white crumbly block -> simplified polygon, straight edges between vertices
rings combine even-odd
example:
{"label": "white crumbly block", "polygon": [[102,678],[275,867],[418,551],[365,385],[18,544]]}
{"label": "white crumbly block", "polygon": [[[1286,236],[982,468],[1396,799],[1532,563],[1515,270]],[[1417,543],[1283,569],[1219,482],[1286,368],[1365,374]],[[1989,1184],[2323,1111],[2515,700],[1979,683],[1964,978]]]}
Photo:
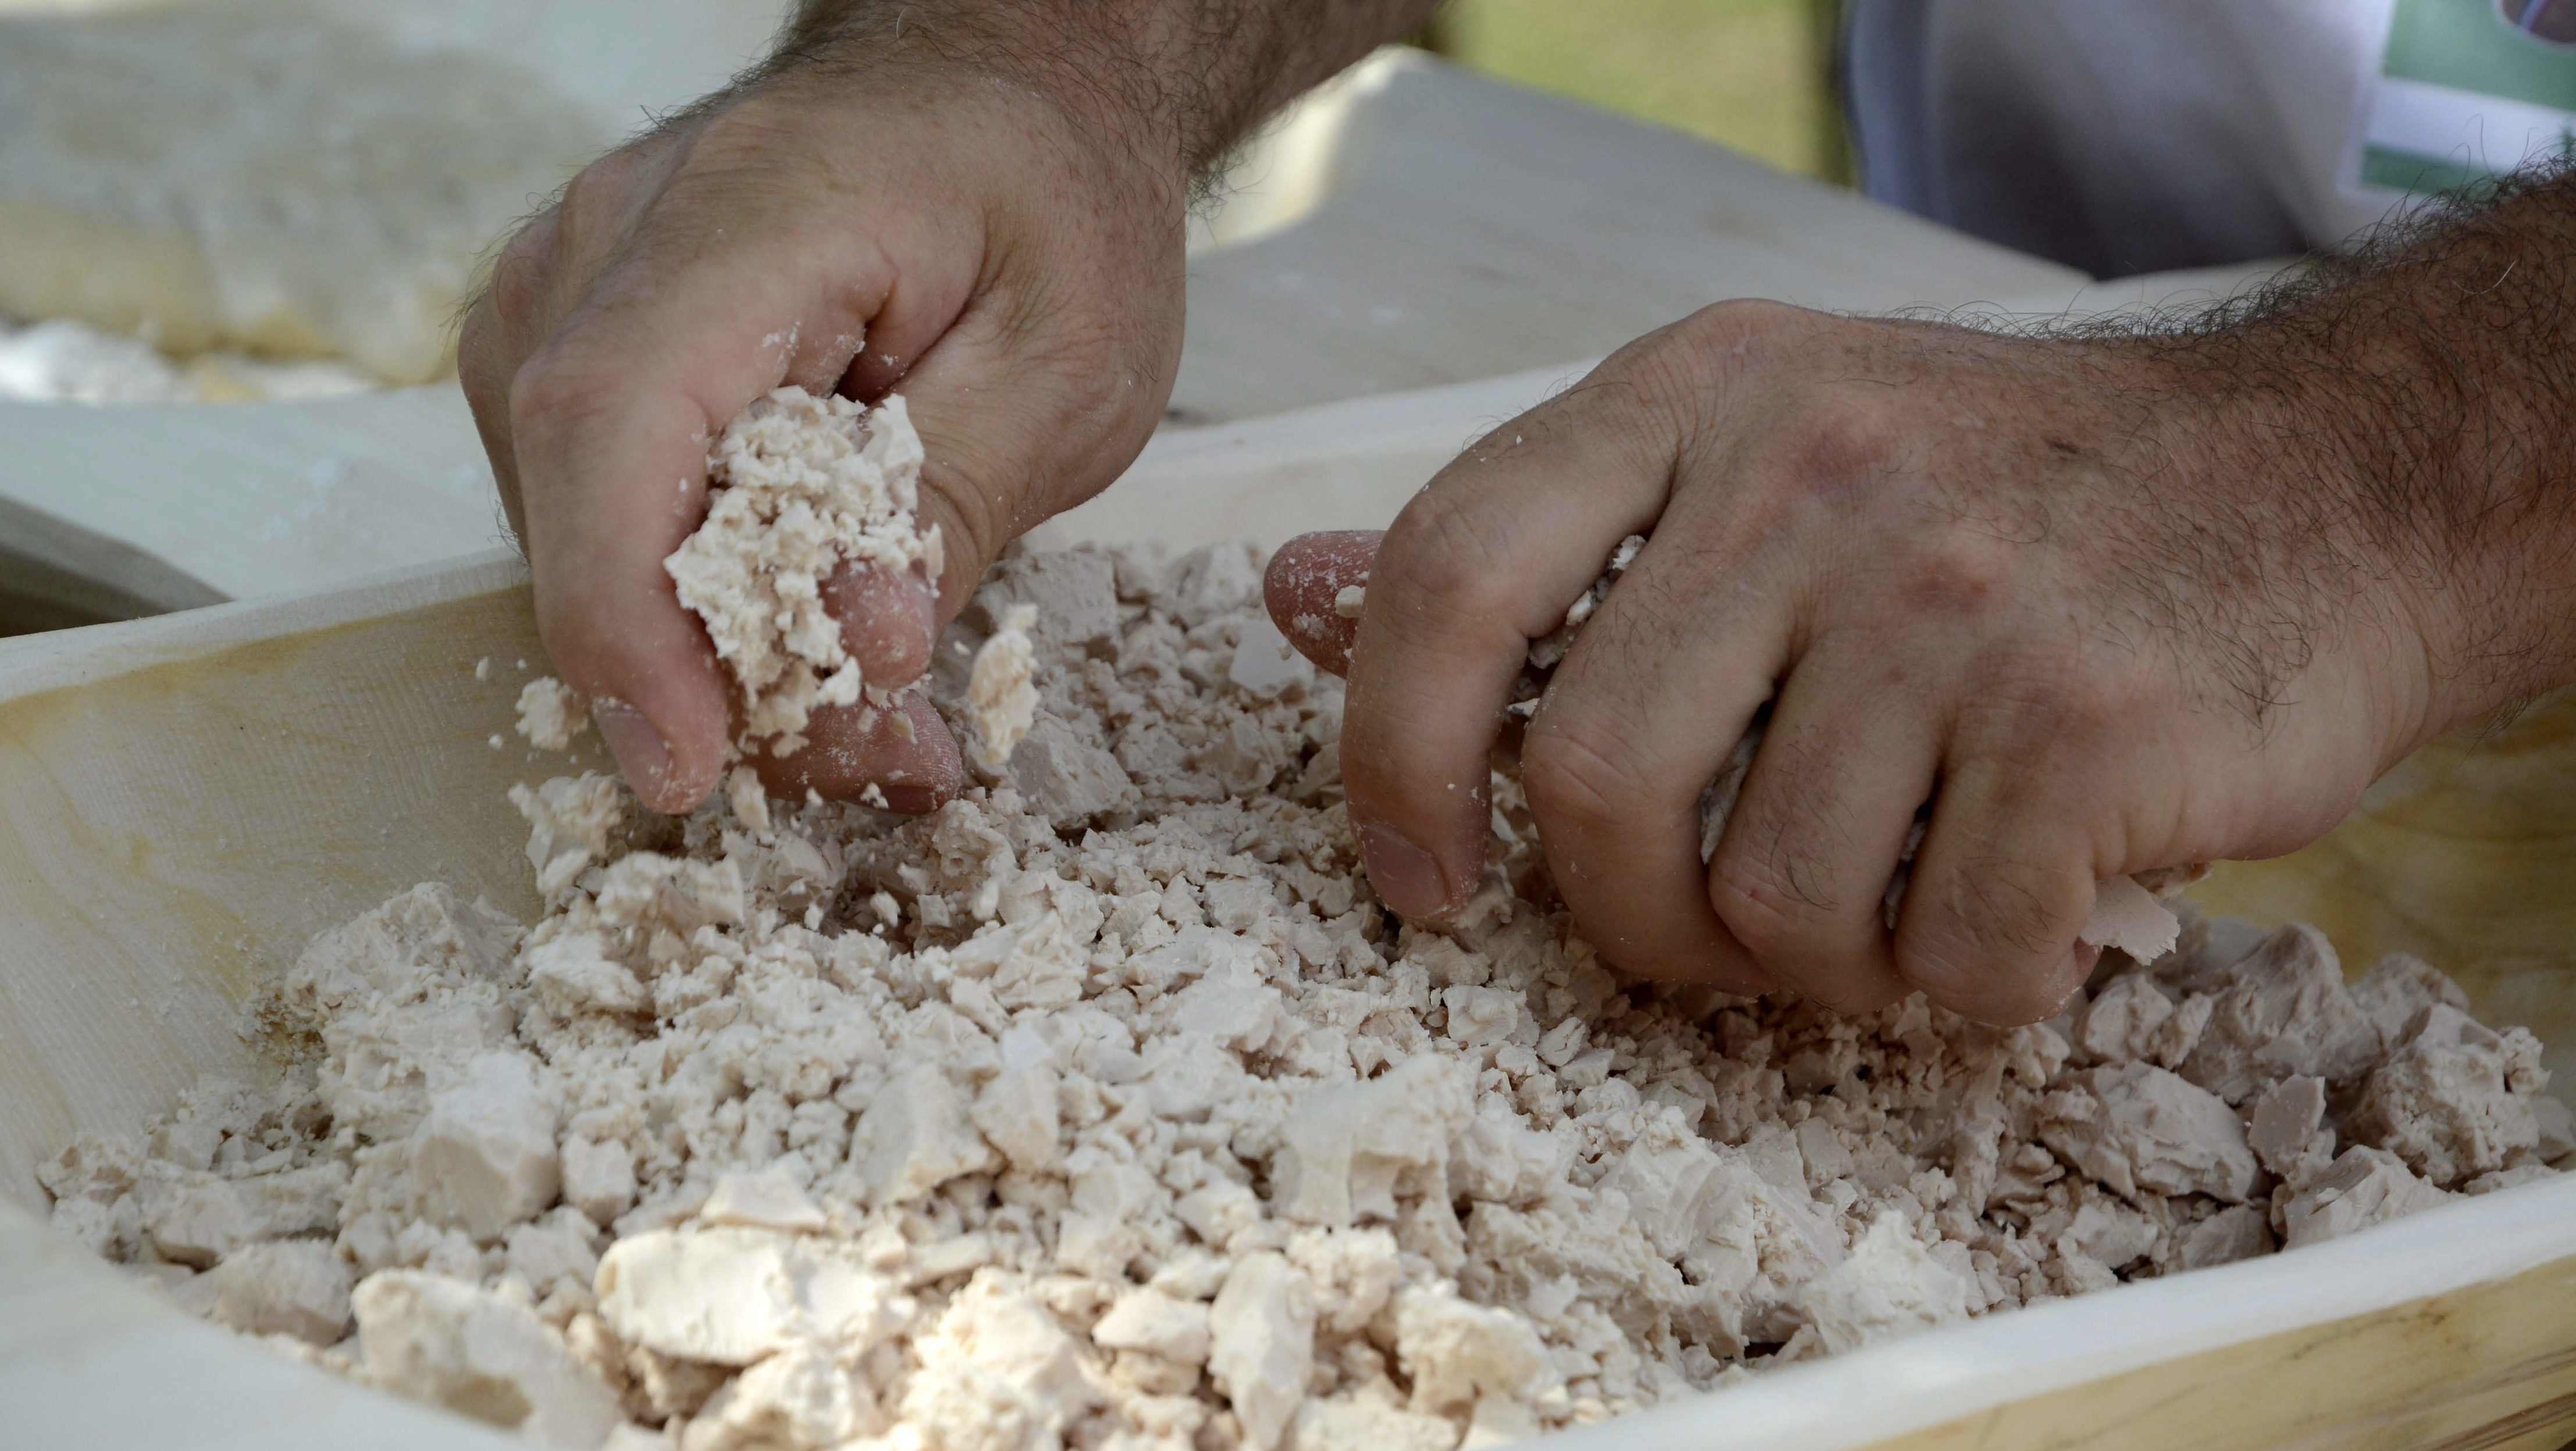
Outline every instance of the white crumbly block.
{"label": "white crumbly block", "polygon": [[367,1277],[350,1296],[358,1331],[358,1359],[366,1378],[380,1387],[521,1433],[544,1445],[571,1451],[592,1451],[624,1420],[615,1392],[570,1353],[561,1337],[526,1305],[437,1274],[391,1269]]}
{"label": "white crumbly block", "polygon": [[1050,1062],[1033,1062],[1004,1068],[980,1089],[970,1113],[974,1129],[1013,1166],[1025,1172],[1046,1173],[1063,1163],[1061,1104],[1061,1077]]}
{"label": "white crumbly block", "polygon": [[1053,658],[1077,659],[1091,652],[1114,649],[1122,626],[1113,559],[1104,551],[1078,548],[1058,551],[1014,552],[997,562],[988,572],[961,618],[989,636],[1018,608],[1025,606],[1032,612],[1024,628],[1039,651]]}
{"label": "white crumbly block", "polygon": [[695,1231],[658,1230],[619,1239],[601,1259],[596,1287],[600,1316],[620,1337],[665,1355],[736,1366],[749,1364],[793,1341],[803,1320],[784,1238],[765,1231],[720,1228]]}
{"label": "white crumbly block", "polygon": [[2418,1013],[2436,1004],[2464,1012],[2469,1008],[2466,994],[2455,982],[2419,957],[2397,952],[2384,957],[2349,986],[2351,997],[2371,1020],[2385,1048],[2393,1050],[2410,1038]]}
{"label": "white crumbly block", "polygon": [[1511,1399],[1526,1397],[1548,1370],[1545,1348],[1529,1320],[1509,1310],[1472,1304],[1445,1284],[1410,1287],[1397,1297],[1395,1308],[1395,1348],[1398,1361],[1412,1382],[1413,1408],[1435,1411],[1466,1407],[1489,1396]]}
{"label": "white crumbly block", "polygon": [[1211,1348],[1210,1310],[1207,1305],[1175,1299],[1150,1287],[1126,1292],[1092,1328],[1093,1342],[1106,1349],[1142,1351],[1185,1365],[1197,1366],[1206,1362]]}
{"label": "white crumbly block", "polygon": [[1271,697],[1312,684],[1314,667],[1264,613],[1244,623],[1226,673],[1230,682],[1256,696]]}
{"label": "white crumbly block", "polygon": [[2334,1157],[2335,1131],[2326,1126],[2327,1092],[2324,1080],[2312,1076],[2296,1075],[2277,1081],[2254,1101],[2246,1123],[2246,1141],[2266,1170],[2282,1180],[2299,1183],[2326,1166]]}
{"label": "white crumbly block", "polygon": [[1966,1318],[1970,1312],[1968,1281],[1957,1271],[1943,1263],[1906,1229],[1901,1215],[1891,1212],[1878,1216],[1839,1264],[1808,1281],[1799,1294],[1799,1303],[1827,1350],[1839,1352]]}
{"label": "white crumbly block", "polygon": [[1334,612],[1340,618],[1347,620],[1358,620],[1365,612],[1366,590],[1364,585],[1346,585],[1338,590],[1333,601]]}
{"label": "white crumbly block", "polygon": [[633,1151],[623,1143],[602,1143],[574,1135],[562,1141],[559,1153],[562,1194],[566,1202],[600,1225],[608,1224],[632,1205],[637,1189]]}
{"label": "white crumbly block", "polygon": [[2170,908],[2130,877],[2114,877],[2097,883],[2095,901],[2078,935],[2081,942],[2122,952],[2138,963],[2152,962],[2172,949],[2180,933],[2180,920]]}
{"label": "white crumbly block", "polygon": [[1035,650],[1028,633],[1037,619],[1034,607],[1024,604],[1011,607],[1002,617],[999,627],[975,653],[967,693],[967,711],[973,723],[977,762],[990,772],[1001,772],[1034,722],[1039,695],[1034,682]]}
{"label": "white crumbly block", "polygon": [[858,1119],[850,1145],[850,1161],[873,1205],[897,1204],[917,1199],[954,1177],[991,1168],[998,1157],[969,1121],[969,1103],[949,1075],[937,1066],[919,1065],[902,1072],[877,1092]]}
{"label": "white crumbly block", "polygon": [[1259,1451],[1275,1448],[1304,1398],[1313,1358],[1314,1306],[1312,1292],[1302,1273],[1277,1253],[1257,1252],[1239,1259],[1210,1308],[1210,1374],[1231,1400],[1248,1448]]}
{"label": "white crumbly block", "polygon": [[871,1428],[877,1418],[872,1394],[866,1380],[817,1348],[798,1346],[763,1359],[720,1388],[690,1420],[679,1441],[679,1451],[826,1451]]}
{"label": "white crumbly block", "polygon": [[1394,1219],[1400,1187],[1416,1194],[1441,1182],[1452,1129],[1464,1120],[1454,1081],[1438,1057],[1409,1058],[1402,1066],[1370,1082],[1315,1090],[1281,1127],[1281,1147],[1273,1162],[1276,1211],[1291,1221],[1341,1227],[1366,1218]]}
{"label": "white crumbly block", "polygon": [[2042,1100],[2039,1138],[2101,1184],[2125,1196],[2202,1193],[2232,1204],[2246,1201],[2260,1172],[2241,1120],[2222,1099],[2167,1070],[2146,1062],[2083,1071],[2068,1087]]}
{"label": "white crumbly block", "polygon": [[2212,1014],[2190,1056],[2178,1067],[2183,1076],[2233,1104],[2242,1103],[2268,1083],[2292,1075],[2312,1075],[2338,1086],[2358,1080],[2383,1052],[2376,1026],[2345,987],[2338,957],[2322,934],[2312,927],[2291,924],[2268,935],[2232,968],[2232,983],[2216,995]]}
{"label": "white crumbly block", "polygon": [[587,702],[578,692],[554,677],[538,677],[525,683],[516,701],[516,733],[541,750],[567,751],[574,739],[589,726]]}
{"label": "white crumbly block", "polygon": [[553,1010],[567,1016],[588,1012],[615,1014],[632,1013],[650,1004],[649,995],[634,971],[610,954],[604,941],[597,933],[567,932],[530,943],[522,955],[530,985]]}
{"label": "white crumbly block", "polygon": [[795,1179],[779,1166],[759,1170],[731,1172],[721,1176],[699,1212],[700,1221],[710,1225],[731,1225],[792,1231],[814,1231],[826,1227],[826,1215]]}
{"label": "white crumbly block", "polygon": [[510,1225],[527,1219],[553,1202],[560,1186],[556,1141],[558,1107],[537,1078],[537,1065],[525,1053],[496,1052],[477,1055],[467,1067],[463,1080],[434,1096],[411,1151],[412,1168],[426,1215],[483,1240],[494,1238]]}
{"label": "white crumbly block", "polygon": [[1095,1393],[1083,1373],[1078,1343],[1018,1278],[1000,1270],[978,1271],[923,1338],[920,1372],[913,1376],[902,1399],[903,1418],[926,1446],[1037,1448],[1056,1445],[1065,1427],[1094,1403]]}
{"label": "white crumbly block", "polygon": [[[479,1355],[609,1400],[584,1434],[669,1450],[1496,1445],[1659,1404],[1885,1332],[2263,1253],[2314,1238],[2440,1200],[2406,1157],[2469,1169],[2462,1191],[2508,1190],[2576,1147],[2521,1038],[2451,1018],[2439,976],[2400,962],[2346,993],[2320,940],[2195,917],[2169,956],[2115,972],[2057,1022],[1994,1033],[1914,998],[1857,1018],[1697,991],[1633,993],[1554,910],[1511,893],[1544,869],[1508,775],[1498,775],[1499,867],[1445,932],[1394,925],[1369,897],[1339,799],[1337,680],[1257,694],[1233,678],[1260,607],[1255,557],[1226,545],[1163,564],[1135,550],[1008,561],[978,619],[1033,604],[1035,723],[1010,768],[918,820],[730,787],[676,823],[643,812],[612,777],[573,776],[516,791],[544,916],[528,928],[427,885],[317,939],[253,1021],[311,1067],[267,1088],[209,1079],[138,1135],[81,1139],[38,1167],[56,1227],[159,1282],[192,1311],[328,1337],[328,1256],[359,1277],[357,1365],[409,1366],[416,1393],[491,1408],[537,1402],[474,1369]],[[963,670],[933,700],[961,722]]]}
{"label": "white crumbly block", "polygon": [[2344,1128],[2351,1140],[2389,1150],[2430,1183],[2449,1190],[2532,1157],[2539,1146],[2539,1124],[2532,1103],[2549,1079],[2540,1062],[2540,1044],[2523,1028],[2492,1032],[2451,1006],[2437,1002],[2417,1012],[2413,1034],[2371,1072]]}
{"label": "white crumbly block", "polygon": [[2331,1166],[2297,1189],[2275,1209],[2284,1247],[2294,1249],[2436,1206],[2452,1196],[2415,1176],[2400,1159],[2384,1150],[2357,1145],[2338,1154]]}
{"label": "white crumbly block", "polygon": [[338,1164],[320,1163],[234,1179],[203,1172],[146,1177],[136,1190],[140,1237],[160,1258],[203,1269],[259,1240],[333,1229],[335,1202],[350,1181],[348,1169]]}
{"label": "white crumbly block", "polygon": [[540,895],[550,902],[560,899],[592,864],[608,856],[612,834],[627,820],[629,800],[618,781],[595,771],[578,777],[555,777],[536,787],[514,784],[509,797],[531,828],[525,855],[535,872]]}
{"label": "white crumbly block", "polygon": [[2231,1263],[2274,1251],[2277,1245],[2265,1210],[2242,1205],[2224,1208],[2186,1231],[2174,1248],[2174,1267],[2186,1270]]}
{"label": "white crumbly block", "polygon": [[1133,805],[1137,789],[1114,754],[1080,738],[1065,724],[1042,714],[1035,718],[1012,754],[1009,764],[1010,781],[1034,809],[1060,828],[1082,825],[1099,816]]}
{"label": "white crumbly block", "polygon": [[1396,1406],[1366,1401],[1309,1400],[1301,1407],[1288,1435],[1287,1451],[1451,1451],[1459,1445],[1459,1428],[1450,1418],[1413,1412]]}
{"label": "white crumbly block", "polygon": [[353,1274],[330,1242],[318,1239],[281,1239],[248,1244],[230,1254],[202,1279],[212,1295],[209,1317],[249,1335],[287,1334],[321,1347],[336,1343],[349,1326]]}
{"label": "white crumbly block", "polygon": [[813,709],[859,703],[865,681],[822,597],[824,585],[845,562],[898,573],[922,566],[935,581],[941,560],[937,531],[922,532],[915,523],[922,449],[899,394],[871,410],[836,396],[817,397],[785,386],[754,402],[708,448],[708,516],[664,563],[683,604],[699,615],[736,686],[741,720],[739,747],[787,755],[800,747]]}

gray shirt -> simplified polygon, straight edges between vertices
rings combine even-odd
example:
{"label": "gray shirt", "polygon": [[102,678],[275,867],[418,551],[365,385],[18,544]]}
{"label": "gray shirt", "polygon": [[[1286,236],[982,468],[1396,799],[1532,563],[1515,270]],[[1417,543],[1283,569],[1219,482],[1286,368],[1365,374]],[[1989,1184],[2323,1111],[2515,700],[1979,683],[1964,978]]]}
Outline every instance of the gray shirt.
{"label": "gray shirt", "polygon": [[2338,248],[2417,196],[2511,169],[2530,156],[2563,148],[2576,112],[2576,0],[1852,0],[1843,38],[1847,93],[1866,194],[1976,235],[2107,277]]}

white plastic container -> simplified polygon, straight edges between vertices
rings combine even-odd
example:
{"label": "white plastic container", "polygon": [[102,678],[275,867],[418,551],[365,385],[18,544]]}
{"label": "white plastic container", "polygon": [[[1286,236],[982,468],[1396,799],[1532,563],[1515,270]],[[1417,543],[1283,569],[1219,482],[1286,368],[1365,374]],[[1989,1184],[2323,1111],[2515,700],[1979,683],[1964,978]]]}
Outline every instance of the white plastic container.
{"label": "white plastic container", "polygon": [[[241,1008],[312,936],[419,880],[441,878],[527,916],[533,912],[508,783],[559,768],[486,743],[507,725],[518,680],[543,669],[517,562],[498,555],[331,592],[0,643],[0,1448],[469,1448],[515,1444],[481,1427],[348,1385],[196,1321],[43,1228],[31,1166],[81,1129],[128,1129],[202,1072],[259,1072]],[[1566,1448],[2557,1447],[2576,1434],[2576,1176],[2455,1204],[2321,1246],[1948,1327],[1559,1439]],[[2563,706],[2473,750],[2439,745],[2374,795],[2361,820],[2301,857],[2206,884],[2236,909],[2335,906],[2334,882],[2367,881],[2378,917],[2333,922],[2350,957],[2405,944],[2461,968],[2446,940],[2506,954],[2511,971],[2461,973],[2477,1007],[2575,1044],[2576,787]],[[1295,526],[1382,523],[1457,439],[1418,415],[1346,403],[1158,449],[1118,491],[1050,528],[1060,537],[1279,538]],[[2473,870],[2409,866],[2445,860],[2484,803],[2521,843]],[[2521,892],[2520,946],[2496,944],[2492,914],[2442,936],[2472,877],[2475,893]]]}

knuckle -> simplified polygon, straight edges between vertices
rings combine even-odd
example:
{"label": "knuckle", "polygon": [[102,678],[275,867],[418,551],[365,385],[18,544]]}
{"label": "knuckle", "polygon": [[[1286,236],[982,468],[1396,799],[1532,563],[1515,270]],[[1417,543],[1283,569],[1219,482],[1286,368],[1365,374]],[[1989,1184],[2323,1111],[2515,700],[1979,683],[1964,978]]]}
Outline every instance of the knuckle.
{"label": "knuckle", "polygon": [[491,404],[505,396],[508,365],[502,357],[493,303],[487,300],[469,309],[460,325],[457,349],[459,383],[478,416],[488,412]]}
{"label": "knuckle", "polygon": [[[632,149],[612,152],[580,171],[566,185],[554,211],[555,231],[563,241],[577,248],[591,245],[618,227],[630,210],[637,163]],[[529,237],[536,229],[521,234]]]}
{"label": "knuckle", "polygon": [[618,384],[615,372],[593,365],[562,345],[560,338],[539,349],[520,366],[509,382],[507,409],[512,434],[524,439],[558,438],[578,430],[617,396]]}
{"label": "knuckle", "polygon": [[1513,571],[1506,566],[1509,541],[1474,494],[1456,483],[1436,480],[1401,512],[1387,533],[1371,572],[1371,588],[1383,586],[1401,607],[1390,615],[1400,618],[1430,613],[1436,617],[1477,616],[1508,609]]}
{"label": "knuckle", "polygon": [[2013,598],[2014,586],[2022,566],[2021,550],[2008,540],[1983,530],[1949,530],[1918,548],[1910,562],[1905,583],[1906,598],[1918,613],[1957,617],[1997,612]]}
{"label": "knuckle", "polygon": [[1763,299],[1740,298],[1707,304],[1649,338],[1698,353],[1727,355],[1775,346],[1802,329],[1816,314],[1790,304]]}
{"label": "knuckle", "polygon": [[522,329],[535,325],[542,316],[560,230],[559,213],[549,213],[534,220],[511,237],[495,258],[486,295],[498,321]]}
{"label": "knuckle", "polygon": [[1910,901],[1895,944],[1898,975],[1939,1004],[1983,1021],[2031,1020],[2024,1014],[2049,1015],[2047,972],[2059,954],[2049,892],[2028,873],[1992,865],[1954,874],[1948,882],[1915,881],[1912,892],[1925,896]]}
{"label": "knuckle", "polygon": [[1736,939],[1758,959],[1768,963],[1804,963],[1830,958],[1837,904],[1829,894],[1783,850],[1729,845],[1723,845],[1710,865],[1709,892],[1712,907]]}
{"label": "knuckle", "polygon": [[1905,472],[1910,444],[1901,420],[1879,401],[1826,390],[1804,392],[1768,435],[1757,467],[1791,497],[1833,499],[1849,497],[1884,486]]}
{"label": "knuckle", "polygon": [[1522,759],[1524,788],[1542,828],[1590,836],[1630,829],[1654,809],[1653,783],[1645,756],[1621,730],[1605,725],[1581,721],[1535,725],[1524,740]]}
{"label": "knuckle", "polygon": [[1977,682],[1963,704],[1963,733],[1997,755],[2023,762],[2014,778],[2032,789],[2048,776],[2042,766],[2079,758],[2097,760],[2104,745],[2139,708],[2131,685],[2074,650],[2045,643],[2018,641],[1997,648],[1974,675]]}

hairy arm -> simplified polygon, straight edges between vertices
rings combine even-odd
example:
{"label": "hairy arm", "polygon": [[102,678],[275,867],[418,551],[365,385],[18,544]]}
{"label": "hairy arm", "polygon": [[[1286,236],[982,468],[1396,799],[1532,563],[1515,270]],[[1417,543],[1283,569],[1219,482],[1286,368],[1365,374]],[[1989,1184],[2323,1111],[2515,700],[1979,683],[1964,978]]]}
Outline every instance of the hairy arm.
{"label": "hairy arm", "polygon": [[[2481,193],[2430,208],[2282,292],[2216,315],[2160,344],[2169,361],[2216,380],[2244,423],[2240,454],[2262,471],[2331,474],[2303,492],[2286,476],[2261,493],[2280,501],[2267,527],[2318,530],[2350,540],[2352,553],[2407,602],[2423,644],[2422,714],[2402,746],[2576,679],[2576,171],[2554,167],[2527,172]],[[2348,590],[2375,582],[2356,573]]]}
{"label": "hairy arm", "polygon": [[1160,161],[1185,174],[1203,175],[1268,114],[1427,17],[1439,0],[804,0],[763,73],[809,68],[825,74],[915,58],[978,67],[1046,91],[1095,123],[1135,137]]}

